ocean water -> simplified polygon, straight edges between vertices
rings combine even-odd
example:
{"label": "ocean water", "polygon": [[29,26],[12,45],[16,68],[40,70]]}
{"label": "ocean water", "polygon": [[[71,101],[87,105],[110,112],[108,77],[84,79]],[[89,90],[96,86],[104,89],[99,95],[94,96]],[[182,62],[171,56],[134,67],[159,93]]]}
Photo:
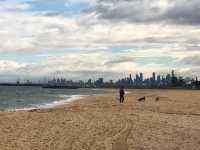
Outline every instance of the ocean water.
{"label": "ocean water", "polygon": [[12,86],[14,87],[4,86],[0,86],[0,111],[24,110],[36,108],[47,108],[52,107],[66,103],[71,101],[76,100],[84,96],[102,94],[114,92],[112,90],[104,89],[46,89],[39,87],[18,87]]}

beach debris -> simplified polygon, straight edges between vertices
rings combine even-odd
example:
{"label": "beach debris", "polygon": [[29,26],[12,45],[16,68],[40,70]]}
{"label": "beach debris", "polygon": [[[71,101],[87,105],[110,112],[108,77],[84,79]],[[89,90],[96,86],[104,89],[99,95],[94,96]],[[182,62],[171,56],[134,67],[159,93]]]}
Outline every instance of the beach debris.
{"label": "beach debris", "polygon": [[145,96],[140,98],[139,97],[138,101],[141,102],[146,100],[146,97]]}

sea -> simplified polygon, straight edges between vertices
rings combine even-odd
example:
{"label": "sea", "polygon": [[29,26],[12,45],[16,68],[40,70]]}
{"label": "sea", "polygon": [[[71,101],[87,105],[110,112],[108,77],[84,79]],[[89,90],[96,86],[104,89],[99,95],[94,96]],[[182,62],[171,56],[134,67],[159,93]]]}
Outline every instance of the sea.
{"label": "sea", "polygon": [[90,89],[85,88],[75,89],[48,89],[40,87],[33,87],[29,86],[25,87],[21,86],[0,86],[0,111],[12,111],[25,110],[29,110],[37,108],[49,108],[64,104],[80,99],[85,96],[98,95],[109,93],[113,92],[113,90],[105,89]]}

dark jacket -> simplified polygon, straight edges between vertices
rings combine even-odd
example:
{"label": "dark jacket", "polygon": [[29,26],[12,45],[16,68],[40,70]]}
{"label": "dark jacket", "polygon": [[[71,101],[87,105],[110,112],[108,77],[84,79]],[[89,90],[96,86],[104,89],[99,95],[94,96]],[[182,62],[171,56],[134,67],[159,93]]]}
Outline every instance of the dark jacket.
{"label": "dark jacket", "polygon": [[120,89],[119,94],[120,92],[120,96],[124,96],[125,93],[123,89]]}

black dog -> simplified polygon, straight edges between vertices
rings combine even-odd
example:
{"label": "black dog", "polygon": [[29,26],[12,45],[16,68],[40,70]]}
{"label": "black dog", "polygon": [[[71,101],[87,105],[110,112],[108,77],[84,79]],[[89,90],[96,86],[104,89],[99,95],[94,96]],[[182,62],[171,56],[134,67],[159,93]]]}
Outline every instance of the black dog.
{"label": "black dog", "polygon": [[138,101],[141,102],[146,100],[146,97],[145,96],[140,98],[139,97]]}

